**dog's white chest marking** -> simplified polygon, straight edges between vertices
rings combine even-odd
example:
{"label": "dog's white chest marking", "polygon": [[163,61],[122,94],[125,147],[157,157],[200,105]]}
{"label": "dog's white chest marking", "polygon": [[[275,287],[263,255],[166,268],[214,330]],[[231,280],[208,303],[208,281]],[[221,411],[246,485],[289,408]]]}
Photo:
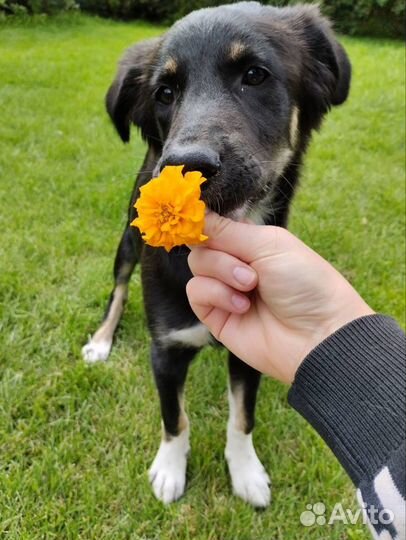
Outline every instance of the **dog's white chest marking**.
{"label": "dog's white chest marking", "polygon": [[198,348],[200,348],[210,343],[211,339],[211,335],[207,327],[201,323],[196,324],[187,328],[172,330],[160,336],[159,339],[160,343],[167,345],[179,345],[192,346]]}

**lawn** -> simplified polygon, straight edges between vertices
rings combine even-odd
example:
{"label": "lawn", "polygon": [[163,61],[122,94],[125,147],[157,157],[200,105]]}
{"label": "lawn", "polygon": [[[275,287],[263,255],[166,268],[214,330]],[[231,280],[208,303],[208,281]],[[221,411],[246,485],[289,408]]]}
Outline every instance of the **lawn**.
{"label": "lawn", "polygon": [[[153,498],[146,473],[159,443],[160,419],[148,356],[149,342],[142,305],[139,272],[133,276],[130,299],[109,362],[87,368],[81,359],[80,349],[98,323],[110,291],[112,261],[125,219],[129,194],[145,149],[138,135],[126,147],[118,140],[104,110],[104,94],[114,74],[117,58],[128,44],[163,32],[161,28],[142,23],[125,24],[79,16],[74,18],[9,24],[0,26],[0,265],[0,537],[9,540],[66,539],[131,540],[292,540],[299,539],[366,540],[369,536],[361,524],[303,527],[298,518],[308,503],[325,502],[329,513],[337,501],[354,510],[356,505],[351,484],[324,443],[287,404],[286,386],[264,379],[260,395],[255,436],[257,451],[273,480],[273,502],[269,510],[258,512],[232,496],[223,456],[227,410],[224,353],[206,349],[193,364],[187,386],[187,405],[192,427],[192,451],[189,463],[187,494],[177,503],[167,508]],[[332,112],[311,145],[301,185],[292,209],[291,229],[343,272],[375,310],[391,314],[404,324],[404,54],[401,42],[344,38],[355,70],[350,101]]]}

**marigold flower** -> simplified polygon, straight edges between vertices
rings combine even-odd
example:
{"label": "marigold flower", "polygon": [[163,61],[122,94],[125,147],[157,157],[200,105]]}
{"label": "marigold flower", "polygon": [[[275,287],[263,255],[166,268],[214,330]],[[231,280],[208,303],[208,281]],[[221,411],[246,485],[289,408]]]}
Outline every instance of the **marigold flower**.
{"label": "marigold flower", "polygon": [[182,173],[183,165],[177,166],[166,166],[158,178],[154,178],[146,184],[140,188],[140,196],[134,205],[139,216],[131,222],[132,226],[138,227],[145,242],[149,245],[155,247],[164,247],[168,252],[175,246],[186,244],[191,245],[202,242],[209,237],[202,234],[204,224],[205,204],[200,198],[201,194],[201,185],[206,179],[197,171]]}

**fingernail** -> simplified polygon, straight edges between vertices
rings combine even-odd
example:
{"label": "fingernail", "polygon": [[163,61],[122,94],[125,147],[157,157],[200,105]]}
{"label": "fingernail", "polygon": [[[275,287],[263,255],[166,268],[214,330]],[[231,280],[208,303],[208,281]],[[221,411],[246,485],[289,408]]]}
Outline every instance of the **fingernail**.
{"label": "fingernail", "polygon": [[235,267],[233,270],[233,274],[235,278],[240,284],[245,285],[249,285],[254,281],[255,277],[255,272],[252,270],[246,267]]}
{"label": "fingernail", "polygon": [[242,310],[246,309],[249,305],[249,299],[246,297],[242,295],[233,294],[231,298],[232,303],[238,310]]}

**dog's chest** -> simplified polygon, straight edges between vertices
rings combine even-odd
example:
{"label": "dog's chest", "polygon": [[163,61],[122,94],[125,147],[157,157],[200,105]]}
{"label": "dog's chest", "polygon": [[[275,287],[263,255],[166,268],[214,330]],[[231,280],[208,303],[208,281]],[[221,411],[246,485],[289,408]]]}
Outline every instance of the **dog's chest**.
{"label": "dog's chest", "polygon": [[188,347],[193,347],[200,348],[214,341],[207,327],[201,323],[197,323],[189,327],[178,329],[173,329],[161,334],[159,338],[160,343],[167,346],[177,346],[182,345]]}
{"label": "dog's chest", "polygon": [[[166,265],[161,266],[160,280],[165,279],[166,285],[165,304],[166,304],[166,315],[163,319],[161,312],[155,325],[155,336],[162,346],[169,347],[177,346],[192,347],[199,349],[209,344],[215,343],[215,340],[205,325],[197,321],[192,324],[189,322],[183,327],[176,326],[171,328],[172,324],[172,315],[184,304],[186,294],[183,289],[191,275],[187,263],[187,254],[182,249],[170,255],[166,260]],[[263,225],[265,221],[264,217],[266,208],[266,204],[258,204],[257,206],[251,207],[244,205],[233,213],[231,218],[237,221],[243,221],[247,219],[254,222],[259,225]],[[168,313],[167,309],[169,308],[168,301],[172,296],[173,303]],[[169,287],[171,282],[174,287]],[[178,296],[175,297],[176,290]],[[180,288],[182,291],[180,295]]]}

